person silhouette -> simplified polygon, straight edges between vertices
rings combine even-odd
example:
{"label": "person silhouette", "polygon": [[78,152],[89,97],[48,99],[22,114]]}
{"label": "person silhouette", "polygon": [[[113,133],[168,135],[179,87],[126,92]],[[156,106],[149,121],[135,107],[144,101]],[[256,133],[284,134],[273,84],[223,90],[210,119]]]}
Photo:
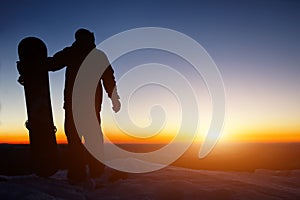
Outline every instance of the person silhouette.
{"label": "person silhouette", "polygon": [[[78,71],[82,63],[86,57],[92,50],[96,48],[94,34],[88,30],[81,28],[76,31],[75,36],[75,40],[73,44],[54,54],[54,56],[49,58],[49,71],[56,71],[66,67],[65,78],[64,99],[65,121],[64,128],[67,139],[69,152],[68,173],[67,175],[70,182],[79,182],[87,180],[88,175],[85,168],[87,163],[89,169],[90,177],[95,178],[100,177],[104,171],[104,165],[93,157],[84,147],[81,139],[77,132],[74,122],[72,108],[72,95],[75,79]],[[102,90],[102,83],[104,88],[112,102],[114,112],[118,112],[121,107],[120,98],[117,91],[113,68],[110,66],[98,66],[101,67],[107,67],[101,77],[99,77],[99,83],[96,90],[95,99],[95,112],[100,126],[101,120],[100,115],[103,91]],[[96,49],[98,53],[103,55],[107,59],[106,55],[100,50]]]}

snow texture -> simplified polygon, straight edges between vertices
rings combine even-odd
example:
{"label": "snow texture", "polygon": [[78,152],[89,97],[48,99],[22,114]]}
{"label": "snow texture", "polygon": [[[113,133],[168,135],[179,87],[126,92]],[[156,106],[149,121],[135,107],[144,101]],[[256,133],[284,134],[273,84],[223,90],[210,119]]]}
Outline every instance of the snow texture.
{"label": "snow texture", "polygon": [[101,185],[98,180],[97,186],[92,189],[86,185],[70,185],[66,178],[66,171],[60,171],[50,178],[41,178],[34,175],[18,176],[0,176],[0,199],[15,199],[32,200],[55,199],[68,199],[72,200],[93,199],[111,200],[120,199],[134,199],[147,200],[156,199],[161,200],[170,199],[174,200],[189,199],[261,199],[269,200],[286,199],[300,199],[300,170],[287,170],[283,171],[261,170],[257,170],[254,172],[230,172],[214,171],[196,170],[174,167],[168,167],[161,170],[149,173],[139,174],[130,174],[126,180],[119,180],[113,183],[105,182]]}

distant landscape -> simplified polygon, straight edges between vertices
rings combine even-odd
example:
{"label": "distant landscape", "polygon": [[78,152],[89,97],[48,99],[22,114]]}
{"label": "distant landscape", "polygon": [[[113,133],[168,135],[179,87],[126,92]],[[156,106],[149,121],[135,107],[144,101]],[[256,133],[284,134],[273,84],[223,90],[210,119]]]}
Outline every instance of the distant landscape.
{"label": "distant landscape", "polygon": [[[254,171],[258,169],[279,170],[291,170],[300,169],[300,161],[299,157],[300,153],[300,143],[219,143],[208,156],[203,159],[197,157],[200,146],[200,144],[195,144],[191,146],[185,154],[172,164],[174,166],[192,169],[207,170],[230,171]],[[0,173],[2,175],[16,175],[29,174],[31,173],[30,160],[30,146],[27,144],[0,144],[0,151],[1,158]],[[134,152],[146,152],[153,151],[162,147],[165,144],[118,144],[121,148]],[[67,144],[59,144],[60,160],[60,168],[65,170],[67,162]]]}

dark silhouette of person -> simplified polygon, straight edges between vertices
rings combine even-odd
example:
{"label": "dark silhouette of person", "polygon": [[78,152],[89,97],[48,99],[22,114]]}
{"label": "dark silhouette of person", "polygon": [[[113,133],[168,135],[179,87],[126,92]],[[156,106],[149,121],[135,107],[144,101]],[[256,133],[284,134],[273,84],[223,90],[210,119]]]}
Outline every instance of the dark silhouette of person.
{"label": "dark silhouette of person", "polygon": [[[69,181],[78,182],[85,181],[88,176],[86,168],[86,162],[89,168],[90,178],[98,178],[103,172],[105,166],[91,155],[84,147],[81,139],[76,130],[73,117],[72,108],[72,95],[74,83],[77,73],[82,63],[86,57],[92,50],[96,48],[94,34],[88,30],[84,29],[78,29],[75,34],[75,42],[69,47],[64,48],[63,50],[58,52],[51,58],[49,58],[49,71],[55,71],[66,67],[65,78],[64,100],[65,120],[65,132],[67,139],[69,152],[68,175]],[[119,111],[121,106],[116,88],[116,84],[113,68],[109,65],[106,69],[101,77],[99,77],[99,84],[98,84],[95,96],[95,110],[99,124],[101,124],[100,114],[102,101],[102,83],[104,88],[112,102],[113,107],[112,108],[115,112]],[[103,52],[97,49],[98,53],[102,54],[107,58]],[[102,68],[107,66],[98,66]]]}

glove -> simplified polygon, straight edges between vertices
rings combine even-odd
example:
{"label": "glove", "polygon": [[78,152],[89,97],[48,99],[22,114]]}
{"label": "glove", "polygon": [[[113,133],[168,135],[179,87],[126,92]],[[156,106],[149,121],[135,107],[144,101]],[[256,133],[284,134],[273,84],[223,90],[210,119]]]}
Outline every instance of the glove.
{"label": "glove", "polygon": [[113,104],[112,108],[115,113],[116,113],[120,110],[121,106],[121,104],[118,98],[114,98],[110,100],[112,100],[112,106]]}
{"label": "glove", "polygon": [[24,86],[24,80],[22,76],[19,76],[18,81],[20,84]]}

